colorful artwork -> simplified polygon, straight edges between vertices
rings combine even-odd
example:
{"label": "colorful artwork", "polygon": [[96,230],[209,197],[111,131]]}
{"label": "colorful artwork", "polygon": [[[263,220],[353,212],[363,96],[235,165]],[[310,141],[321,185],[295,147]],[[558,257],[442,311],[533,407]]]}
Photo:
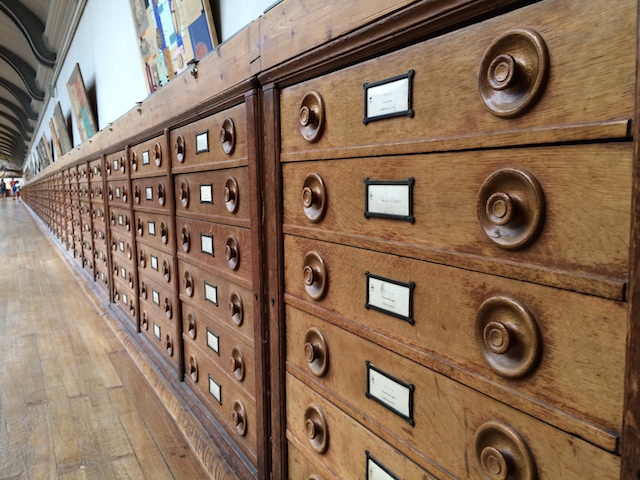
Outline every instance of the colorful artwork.
{"label": "colorful artwork", "polygon": [[72,149],[72,145],[67,126],[66,122],[63,115],[60,103],[58,101],[54,109],[53,120],[62,155],[64,155]]}
{"label": "colorful artwork", "polygon": [[45,168],[50,165],[53,161],[50,145],[46,137],[43,133],[37,146],[37,150],[42,162],[42,167]]}
{"label": "colorful artwork", "polygon": [[199,60],[218,44],[209,4],[200,0],[130,0],[140,52],[150,94],[188,68],[188,62],[193,59]]}
{"label": "colorful artwork", "polygon": [[59,159],[63,156],[62,155],[60,144],[55,127],[53,120],[53,118],[52,117],[49,121],[49,127],[51,132],[52,140],[54,148],[55,155],[55,159]]}
{"label": "colorful artwork", "polygon": [[76,65],[67,84],[67,88],[71,101],[73,113],[82,142],[86,141],[94,135],[97,131],[96,123],[92,109],[88,99],[80,69],[79,64]]}

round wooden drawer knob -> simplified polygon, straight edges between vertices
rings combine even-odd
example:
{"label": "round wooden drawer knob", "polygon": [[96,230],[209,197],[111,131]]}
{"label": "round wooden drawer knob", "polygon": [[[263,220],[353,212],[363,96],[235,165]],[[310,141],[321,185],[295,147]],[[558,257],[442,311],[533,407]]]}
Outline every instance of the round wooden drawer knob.
{"label": "round wooden drawer knob", "polygon": [[171,278],[171,273],[169,264],[167,260],[164,260],[163,263],[163,269],[162,267],[163,277],[166,282],[170,282]]}
{"label": "round wooden drawer knob", "polygon": [[190,249],[190,232],[188,227],[184,226],[182,229],[181,234],[182,247],[184,251],[188,253]]}
{"label": "round wooden drawer knob", "polygon": [[188,363],[187,368],[188,375],[190,376],[193,382],[197,382],[198,380],[198,370],[197,361],[195,357],[191,356]]}
{"label": "round wooden drawer knob", "polygon": [[303,278],[306,292],[313,300],[321,300],[326,293],[328,285],[328,280],[327,269],[324,261],[317,252],[309,252],[305,257],[303,264]]}
{"label": "round wooden drawer knob", "polygon": [[226,118],[223,123],[220,134],[220,140],[223,150],[227,155],[232,155],[235,148],[236,140],[236,132],[234,123],[231,118]]}
{"label": "round wooden drawer knob", "polygon": [[306,94],[302,101],[299,112],[299,124],[301,134],[305,140],[312,143],[317,141],[321,137],[324,125],[325,117],[325,109],[322,97],[318,92],[313,91]]}
{"label": "round wooden drawer knob", "polygon": [[484,480],[537,480],[537,473],[534,459],[528,446],[522,437],[510,426],[498,421],[489,421],[480,426],[476,433],[474,441],[476,462],[480,476]]}
{"label": "round wooden drawer knob", "polygon": [[247,429],[247,418],[244,406],[241,401],[234,401],[233,409],[231,414],[232,422],[235,427],[237,432],[242,436],[246,435]]}
{"label": "round wooden drawer knob", "polygon": [[317,405],[313,404],[306,407],[304,418],[304,427],[310,444],[314,451],[320,454],[324,454],[327,450],[329,445],[329,438],[327,421],[323,411]]}
{"label": "round wooden drawer knob", "polygon": [[238,347],[234,347],[231,354],[230,363],[230,367],[235,377],[239,381],[243,381],[245,374],[245,364],[242,352],[240,350]]}
{"label": "round wooden drawer knob", "polygon": [[179,196],[181,203],[183,207],[188,208],[189,204],[189,185],[187,181],[182,181],[179,188]]}
{"label": "round wooden drawer knob", "polygon": [[178,135],[175,142],[175,152],[177,161],[181,163],[184,162],[185,156],[185,140],[183,136],[182,135]]}
{"label": "round wooden drawer knob", "polygon": [[476,340],[484,359],[493,370],[500,375],[507,378],[519,378],[532,372],[538,365],[542,349],[542,342],[538,325],[536,319],[526,306],[512,298],[504,296],[496,296],[488,299],[481,305],[476,316],[475,327]]}
{"label": "round wooden drawer knob", "polygon": [[240,256],[238,240],[234,237],[229,237],[226,242],[225,249],[225,256],[227,261],[227,265],[233,270],[237,270],[239,266]]}
{"label": "round wooden drawer knob", "polygon": [[546,211],[546,207],[543,189],[535,177],[527,171],[514,168],[505,168],[495,172],[486,179],[482,186],[478,195],[477,206],[477,213],[479,221],[487,237],[499,247],[512,250],[522,248],[533,242],[543,227]]}
{"label": "round wooden drawer knob", "polygon": [[236,213],[238,208],[239,200],[239,190],[238,183],[235,177],[228,177],[225,183],[224,192],[224,198],[227,209],[230,213]]}
{"label": "round wooden drawer knob", "polygon": [[327,372],[329,365],[329,355],[327,343],[322,333],[316,328],[310,328],[307,332],[305,336],[304,351],[304,355],[310,369],[313,374],[319,377],[323,377]]}
{"label": "round wooden drawer knob", "polygon": [[166,198],[165,193],[165,187],[163,183],[159,183],[157,187],[157,194],[158,202],[160,206],[164,206]]}
{"label": "round wooden drawer knob", "polygon": [[136,152],[132,152],[131,155],[131,160],[130,158],[131,166],[133,171],[137,171],[138,162],[137,161],[137,154]]}
{"label": "round wooden drawer knob", "polygon": [[165,314],[168,319],[171,319],[172,317],[172,306],[171,302],[169,298],[166,298],[164,304],[164,306]]}
{"label": "round wooden drawer knob", "polygon": [[172,338],[170,334],[167,334],[165,340],[165,348],[167,353],[170,357],[173,356],[173,343]]}
{"label": "round wooden drawer knob", "polygon": [[229,309],[229,313],[233,321],[237,326],[241,326],[243,322],[243,304],[240,295],[236,293],[232,293],[230,297]]}
{"label": "round wooden drawer knob", "polygon": [[493,114],[502,117],[514,117],[524,112],[536,102],[544,89],[547,80],[549,69],[549,55],[544,40],[537,32],[527,29],[519,29],[508,32],[497,39],[487,50],[482,60],[479,73],[478,84],[480,95],[486,106]]}
{"label": "round wooden drawer knob", "polygon": [[162,149],[160,144],[159,143],[155,143],[154,148],[154,160],[156,167],[160,167],[162,163]]}
{"label": "round wooden drawer knob", "polygon": [[195,339],[197,335],[197,329],[196,322],[195,318],[193,314],[189,313],[187,317],[187,332],[189,336],[191,339]]}
{"label": "round wooden drawer knob", "polygon": [[166,245],[168,242],[168,227],[166,223],[167,222],[162,221],[160,227],[160,234],[162,243]]}
{"label": "round wooden drawer knob", "polygon": [[142,329],[147,330],[148,330],[148,316],[146,311],[144,311],[142,315],[141,324]]}
{"label": "round wooden drawer knob", "polygon": [[302,191],[302,204],[304,213],[309,220],[314,223],[321,221],[325,214],[327,202],[327,194],[325,185],[323,179],[318,174],[310,173],[304,180]]}
{"label": "round wooden drawer knob", "polygon": [[186,271],[184,276],[184,280],[185,290],[186,294],[190,297],[192,297],[194,293],[193,282],[193,278],[192,274],[188,271]]}

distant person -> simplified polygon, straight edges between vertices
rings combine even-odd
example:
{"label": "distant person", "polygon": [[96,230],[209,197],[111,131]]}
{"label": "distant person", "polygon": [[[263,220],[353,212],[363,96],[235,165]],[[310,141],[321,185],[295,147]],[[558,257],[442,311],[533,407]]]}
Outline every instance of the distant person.
{"label": "distant person", "polygon": [[8,195],[11,195],[15,200],[14,193],[14,188],[13,188],[15,184],[15,179],[12,178],[9,185],[10,189],[9,187]]}
{"label": "distant person", "polygon": [[7,186],[3,179],[1,180],[0,181],[0,198],[5,198],[7,194]]}
{"label": "distant person", "polygon": [[19,181],[15,181],[13,186],[12,189],[13,193],[13,197],[14,201],[16,198],[19,202],[20,200],[20,186]]}

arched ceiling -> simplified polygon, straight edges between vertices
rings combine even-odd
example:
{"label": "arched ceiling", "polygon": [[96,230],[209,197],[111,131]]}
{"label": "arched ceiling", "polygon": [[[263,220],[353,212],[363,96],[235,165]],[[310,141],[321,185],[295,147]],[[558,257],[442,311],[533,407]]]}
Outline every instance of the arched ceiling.
{"label": "arched ceiling", "polygon": [[79,0],[0,0],[0,176],[17,176],[22,174],[22,166],[25,162],[27,150],[32,141],[37,120],[45,107],[49,86],[59,59],[58,54],[62,49],[62,44],[66,37],[65,32],[69,25],[65,20],[71,17],[77,6]]}

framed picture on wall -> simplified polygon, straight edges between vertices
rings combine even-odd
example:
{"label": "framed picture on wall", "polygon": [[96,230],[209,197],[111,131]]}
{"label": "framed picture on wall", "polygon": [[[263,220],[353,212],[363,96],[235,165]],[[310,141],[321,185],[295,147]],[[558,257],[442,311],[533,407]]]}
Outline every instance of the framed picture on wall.
{"label": "framed picture on wall", "polygon": [[67,88],[71,102],[74,116],[82,142],[87,140],[97,133],[97,127],[93,111],[89,102],[84,83],[80,69],[79,64],[76,64],[67,84]]}
{"label": "framed picture on wall", "polygon": [[188,68],[188,61],[199,60],[219,44],[209,0],[130,0],[131,7],[142,64],[145,73],[149,94],[157,89]]}
{"label": "framed picture on wall", "polygon": [[54,122],[52,117],[49,121],[49,126],[51,133],[54,150],[55,156],[56,159],[60,159],[62,157],[62,153],[60,144],[55,127]]}
{"label": "framed picture on wall", "polygon": [[63,115],[60,102],[57,103],[54,109],[53,117],[53,121],[59,143],[60,144],[61,154],[64,155],[72,149],[72,145],[67,125]]}

